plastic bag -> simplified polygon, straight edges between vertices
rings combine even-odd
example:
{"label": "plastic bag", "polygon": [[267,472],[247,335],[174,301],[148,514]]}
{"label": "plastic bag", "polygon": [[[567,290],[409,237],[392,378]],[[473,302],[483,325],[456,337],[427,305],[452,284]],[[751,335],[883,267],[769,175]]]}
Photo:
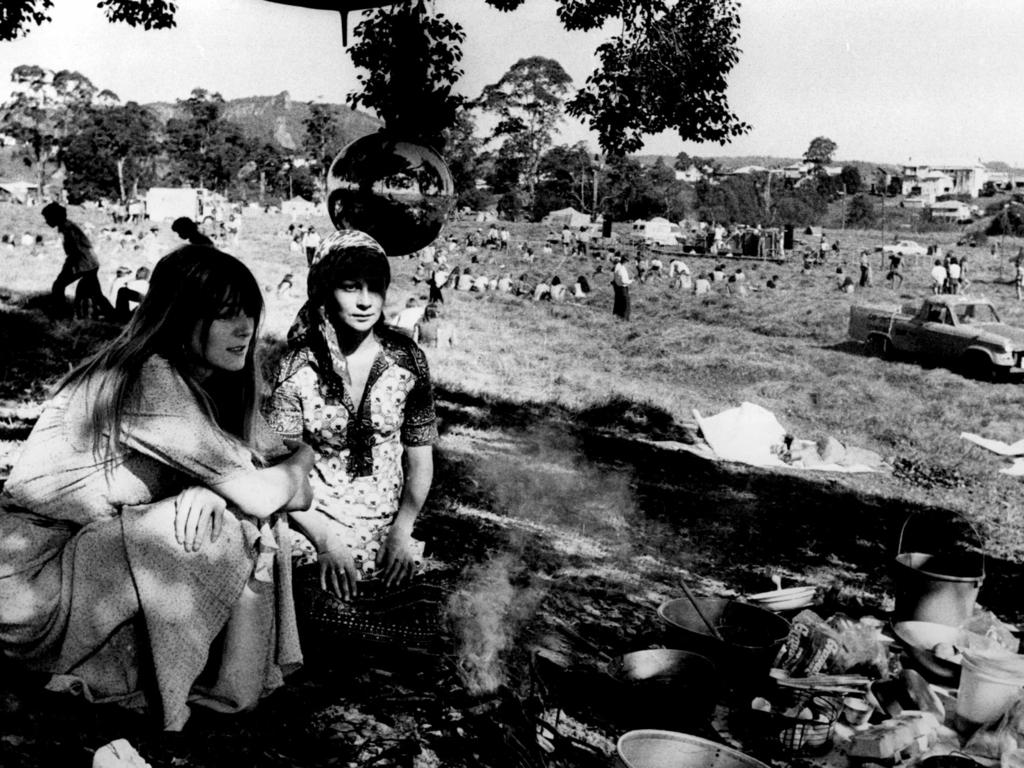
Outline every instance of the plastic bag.
{"label": "plastic bag", "polygon": [[1000,719],[993,723],[981,726],[970,738],[964,749],[968,754],[999,761],[1003,754],[1009,754],[1019,749],[1024,749],[1024,699],[1018,699]]}
{"label": "plastic bag", "polygon": [[1011,632],[1010,628],[991,612],[983,610],[979,610],[960,626],[961,633],[956,644],[959,648],[983,652],[990,652],[1007,651],[1011,653],[1018,653],[1019,645],[1019,639]]}
{"label": "plastic bag", "polygon": [[784,670],[794,677],[811,676],[819,673],[828,668],[839,649],[838,635],[832,627],[811,610],[803,610],[793,619],[789,635],[780,650],[773,665]]}
{"label": "plastic bag", "polygon": [[891,640],[883,636],[883,623],[873,617],[863,617],[856,623],[841,613],[830,618],[827,623],[836,633],[839,648],[829,665],[828,671],[833,674],[839,674],[855,672],[874,678],[887,676],[892,670],[889,648]]}

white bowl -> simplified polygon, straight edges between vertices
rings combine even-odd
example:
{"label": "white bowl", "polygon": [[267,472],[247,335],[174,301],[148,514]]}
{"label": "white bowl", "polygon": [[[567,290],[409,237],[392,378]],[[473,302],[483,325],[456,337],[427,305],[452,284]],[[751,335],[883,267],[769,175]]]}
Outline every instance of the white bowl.
{"label": "white bowl", "polygon": [[661,730],[646,729],[626,732],[617,742],[618,765],[622,768],[701,768],[707,766],[718,768],[769,768],[766,764],[735,749],[690,734]]}
{"label": "white bowl", "polygon": [[753,594],[747,596],[747,600],[763,608],[774,611],[791,610],[806,607],[814,601],[816,594],[816,588],[812,586],[800,586]]}

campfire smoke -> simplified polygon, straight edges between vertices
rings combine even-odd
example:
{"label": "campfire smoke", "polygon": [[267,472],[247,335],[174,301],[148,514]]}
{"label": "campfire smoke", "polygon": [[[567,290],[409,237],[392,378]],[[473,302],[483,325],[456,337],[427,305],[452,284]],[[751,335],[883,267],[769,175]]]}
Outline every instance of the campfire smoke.
{"label": "campfire smoke", "polygon": [[[630,546],[623,535],[636,508],[626,475],[606,472],[579,459],[580,447],[572,437],[549,430],[529,430],[498,446],[491,445],[475,454],[474,472],[492,515],[520,523],[509,527],[503,552],[470,570],[448,603],[448,613],[459,647],[460,674],[468,692],[475,696],[491,695],[504,686],[515,688],[521,674],[508,671],[518,667],[515,657],[525,643],[518,642],[540,605],[544,592],[531,572],[549,571],[559,559],[595,549],[599,557],[626,556]],[[615,555],[603,549],[601,541],[614,542]]]}
{"label": "campfire smoke", "polygon": [[540,590],[533,588],[519,588],[512,584],[512,556],[506,553],[476,567],[469,573],[467,581],[453,594],[448,603],[448,614],[456,631],[459,659],[459,670],[464,684],[471,695],[480,696],[491,694],[507,683],[507,663],[517,632],[527,618],[533,614],[542,595]]}

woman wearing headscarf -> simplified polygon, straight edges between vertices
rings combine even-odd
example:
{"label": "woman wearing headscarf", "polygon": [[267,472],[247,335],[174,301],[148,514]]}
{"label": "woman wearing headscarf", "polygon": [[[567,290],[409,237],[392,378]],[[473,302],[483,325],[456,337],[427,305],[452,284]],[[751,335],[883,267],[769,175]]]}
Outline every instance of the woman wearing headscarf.
{"label": "woman wearing headscarf", "polygon": [[308,541],[307,558],[318,560],[321,586],[346,600],[357,595],[359,581],[373,574],[389,586],[404,582],[415,573],[423,546],[412,538],[412,528],[429,491],[433,474],[432,445],[437,436],[432,390],[425,355],[411,339],[384,326],[383,310],[391,272],[386,254],[372,237],[356,230],[334,232],[317,247],[308,276],[308,298],[289,333],[289,345],[267,407],[268,420],[282,436],[305,440],[317,456],[311,480],[314,500],[311,510],[292,515]]}

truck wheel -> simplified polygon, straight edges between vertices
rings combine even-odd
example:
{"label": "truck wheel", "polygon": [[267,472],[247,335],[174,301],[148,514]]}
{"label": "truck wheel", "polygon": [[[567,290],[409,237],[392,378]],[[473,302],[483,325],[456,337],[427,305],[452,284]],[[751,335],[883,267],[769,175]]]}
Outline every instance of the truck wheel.
{"label": "truck wheel", "polygon": [[993,365],[990,359],[985,354],[978,352],[973,352],[964,356],[962,366],[962,371],[965,376],[981,381],[993,382],[1000,379],[1000,374],[1003,372],[1001,367]]}
{"label": "truck wheel", "polygon": [[892,356],[892,348],[890,340],[883,336],[876,336],[869,338],[869,348],[872,355],[885,359],[890,359]]}

